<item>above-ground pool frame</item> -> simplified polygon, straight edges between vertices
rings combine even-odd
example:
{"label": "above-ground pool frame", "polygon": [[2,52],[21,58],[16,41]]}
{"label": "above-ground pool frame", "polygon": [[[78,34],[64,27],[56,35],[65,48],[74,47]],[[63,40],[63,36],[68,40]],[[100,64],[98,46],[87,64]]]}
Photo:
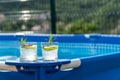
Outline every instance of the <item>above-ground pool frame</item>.
{"label": "above-ground pool frame", "polygon": [[[119,73],[120,75],[120,53],[118,52],[119,53],[108,54],[92,56],[93,57],[80,58],[81,64],[80,66],[72,69],[60,70],[56,72],[47,72],[46,78],[48,79],[46,80],[109,80],[119,80],[120,78]],[[73,34],[69,35],[61,35],[55,34],[57,35],[53,35],[55,39],[55,41],[62,43],[89,43],[98,44],[96,43],[103,44],[120,44],[120,36],[116,35],[110,35],[92,34],[74,35]],[[1,71],[0,74],[0,79],[3,80],[24,80],[28,79],[30,80],[34,80],[34,76],[35,76],[34,72],[25,72],[7,71]],[[27,38],[28,41],[40,42],[44,42],[49,36],[50,35],[26,35],[6,34],[1,34],[0,37],[0,41],[19,41],[21,37],[23,37]]]}

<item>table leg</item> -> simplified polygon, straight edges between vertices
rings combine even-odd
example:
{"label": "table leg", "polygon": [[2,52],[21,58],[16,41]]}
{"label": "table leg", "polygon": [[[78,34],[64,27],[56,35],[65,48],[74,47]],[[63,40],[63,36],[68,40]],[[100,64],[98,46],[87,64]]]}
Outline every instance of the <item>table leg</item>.
{"label": "table leg", "polygon": [[45,74],[46,76],[45,71],[45,69],[43,67],[39,67],[41,68],[36,69],[35,74],[35,80],[45,80]]}
{"label": "table leg", "polygon": [[45,70],[43,67],[40,67],[40,77],[39,75],[40,79],[41,80],[45,80],[45,75],[46,77]]}

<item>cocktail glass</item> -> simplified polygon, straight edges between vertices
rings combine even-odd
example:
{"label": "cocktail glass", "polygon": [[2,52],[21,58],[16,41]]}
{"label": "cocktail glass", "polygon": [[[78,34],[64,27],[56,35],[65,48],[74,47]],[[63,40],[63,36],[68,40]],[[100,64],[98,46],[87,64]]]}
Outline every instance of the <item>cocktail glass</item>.
{"label": "cocktail glass", "polygon": [[24,44],[20,45],[20,61],[23,62],[32,62],[37,61],[37,43],[33,42],[27,42]]}
{"label": "cocktail glass", "polygon": [[53,42],[49,43],[47,42],[43,42],[41,43],[42,51],[42,56],[43,60],[51,61],[52,59],[54,61],[58,59],[58,42]]}

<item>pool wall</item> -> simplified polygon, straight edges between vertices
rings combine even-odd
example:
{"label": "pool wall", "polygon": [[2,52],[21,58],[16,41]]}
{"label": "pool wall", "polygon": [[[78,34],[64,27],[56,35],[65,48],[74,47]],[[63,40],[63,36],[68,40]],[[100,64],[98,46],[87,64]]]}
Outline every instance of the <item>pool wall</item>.
{"label": "pool wall", "polygon": [[[95,56],[83,58],[79,58],[81,59],[81,63],[80,67],[76,68],[72,70],[60,71],[55,73],[47,74],[47,80],[120,80],[120,53],[115,53],[111,54],[107,54]],[[55,41],[63,43],[91,43],[95,44],[95,43],[112,44],[120,44],[120,36],[112,35],[108,35],[94,34],[90,34],[84,35],[85,34],[81,35],[53,35],[55,40]],[[0,36],[0,40],[3,41],[16,41],[20,40],[21,37],[26,37],[28,41],[32,41],[41,42],[46,41],[47,38],[48,40],[49,35],[20,35],[10,34],[12,35],[5,34],[1,34]],[[34,73],[23,73],[8,71],[1,71],[0,74],[0,80],[24,80],[28,79],[30,80],[34,80]]]}

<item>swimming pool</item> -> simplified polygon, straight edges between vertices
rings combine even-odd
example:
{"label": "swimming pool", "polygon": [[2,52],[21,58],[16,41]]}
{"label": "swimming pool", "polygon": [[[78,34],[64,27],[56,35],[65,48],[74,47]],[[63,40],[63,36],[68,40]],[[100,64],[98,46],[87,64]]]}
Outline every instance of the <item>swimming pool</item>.
{"label": "swimming pool", "polygon": [[[61,71],[58,75],[57,73],[51,74],[53,75],[52,77],[49,73],[47,77],[48,77],[47,80],[88,80],[108,80],[106,79],[113,80],[119,80],[120,78],[119,74],[120,72],[120,63],[119,65],[120,59],[120,36],[110,35],[91,34],[87,34],[89,35],[54,35],[54,40],[58,42],[59,42],[59,59],[74,59],[79,58],[81,61],[81,66],[72,70]],[[41,46],[40,48],[41,43],[47,40],[49,35],[17,35],[13,34],[9,35],[5,34],[1,34],[3,35],[0,35],[0,61],[4,61],[8,60],[17,59],[19,56],[19,45],[20,45],[19,41],[21,37],[26,37],[28,41],[33,41],[37,42],[38,48],[38,55],[40,59],[41,57]],[[0,75],[0,79],[3,80],[22,80],[30,79],[28,80],[34,80],[33,77],[34,77],[34,73],[22,73],[10,71],[2,71],[1,69]]]}

